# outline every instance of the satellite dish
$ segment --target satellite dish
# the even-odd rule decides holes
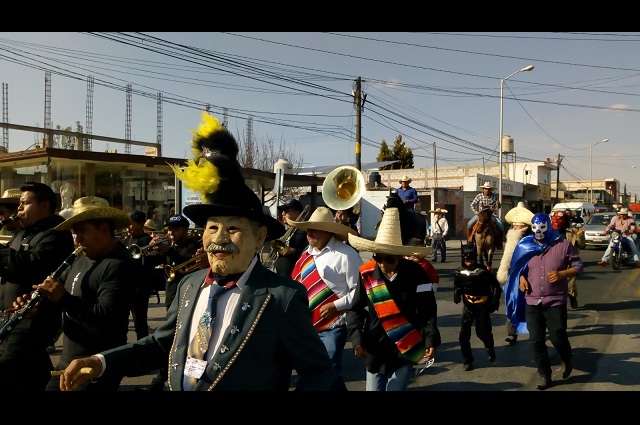
[[[548,163],[553,163],[554,160],[552,158],[548,158],[546,159]]]

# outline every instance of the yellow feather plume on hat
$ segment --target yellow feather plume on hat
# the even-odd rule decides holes
[[[204,111],[202,114],[202,121],[196,130],[191,131],[194,135],[191,142],[194,158],[188,160],[186,168],[176,164],[169,164],[178,179],[182,181],[187,189],[200,193],[200,197],[204,202],[207,193],[212,193],[216,191],[220,183],[220,174],[218,168],[211,162],[204,157],[199,142],[217,131],[224,130],[218,119]]]
[[[199,144],[200,140],[208,137],[212,134],[217,131],[224,130],[224,128],[221,124],[217,118],[204,111],[201,116],[202,120],[197,130],[190,130],[194,135],[191,141],[192,147],[192,151],[195,157],[199,157],[203,154],[200,148]]]
[[[170,165],[177,178],[184,182],[184,186],[188,189],[200,193],[200,198],[204,201],[206,197],[206,193],[212,193],[216,191],[220,182],[220,177],[217,167],[204,158],[196,158],[194,159],[189,159],[187,167],[182,167],[178,165]]]

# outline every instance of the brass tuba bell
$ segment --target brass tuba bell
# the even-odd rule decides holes
[[[365,190],[365,181],[363,175],[357,168],[350,166],[341,166],[330,172],[325,179],[322,188],[322,197],[326,205],[333,210],[346,210],[357,205]]]

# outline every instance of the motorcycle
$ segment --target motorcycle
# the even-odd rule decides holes
[[[611,231],[611,252],[609,260],[611,267],[615,270],[619,270],[623,265],[627,265],[633,262],[633,253],[629,244],[633,243],[627,238],[622,236],[622,231],[615,229]]]

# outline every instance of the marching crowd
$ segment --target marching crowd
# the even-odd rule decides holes
[[[366,371],[366,391],[406,391],[417,366],[430,367],[441,343],[435,294],[441,281],[434,263],[447,261],[448,224],[444,208],[433,209],[435,219],[431,226],[414,206],[419,200],[406,175],[389,195],[374,241],[361,237],[355,224],[359,216],[353,206],[341,210],[318,206],[309,217],[299,201],[292,199],[279,206],[277,219],[265,214],[259,197],[244,183],[235,138],[212,116],[205,112],[191,142],[194,158],[185,166],[171,167],[187,188],[201,194],[202,203],[188,206],[161,225],[141,211],[126,213],[97,196],[77,197],[67,216],[60,213],[52,187],[32,181],[5,192],[0,202],[0,219],[12,238],[0,248],[0,306],[5,314],[0,333],[0,376],[5,384],[19,391],[116,390],[124,377],[159,371],[147,390],[289,390],[294,370],[296,390],[346,390],[342,375],[344,348],[349,341]],[[505,305],[507,342],[515,344],[519,335],[527,333],[537,371],[537,389],[544,390],[552,385],[546,334],[563,362],[563,378],[568,378],[573,370],[572,349],[567,334],[567,302],[577,308],[576,278],[584,271],[578,249],[547,214],[534,214],[521,203],[504,217],[510,227],[497,274],[478,262],[477,251],[471,243],[461,247],[461,264],[455,271],[453,302],[462,304],[459,337],[462,369],[473,371],[472,328],[482,342],[491,363],[496,357],[491,314]],[[150,293],[160,290],[166,291],[166,321],[150,333],[146,314]],[[498,206],[487,185],[473,201],[473,212]],[[270,240],[278,255],[271,268],[262,265],[261,248]],[[54,365],[46,349],[59,337],[64,338],[58,364]],[[202,229],[201,238],[189,235],[189,219]],[[128,321],[132,320],[137,340],[127,343]],[[372,253],[371,260],[362,260],[361,252]],[[115,236],[126,228],[125,238]]]

